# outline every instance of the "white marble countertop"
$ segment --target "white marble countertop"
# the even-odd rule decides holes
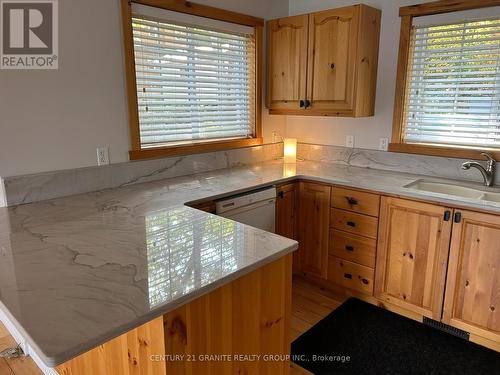
[[[366,189],[449,204],[500,212],[500,204],[407,189],[403,187],[423,176],[314,162],[298,162],[296,167],[283,165],[281,160],[117,188],[0,209],[0,299],[5,312],[48,366],[55,366],[185,303],[296,249],[297,242],[184,206],[184,203],[223,196],[257,187],[300,178]]]

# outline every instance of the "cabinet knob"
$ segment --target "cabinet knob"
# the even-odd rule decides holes
[[[305,102],[305,108],[308,108],[311,104],[311,102],[310,101],[306,99]]]
[[[349,205],[357,205],[358,203],[357,199],[356,199],[352,197],[347,197],[347,196],[345,197]]]
[[[305,101],[304,100],[300,100],[299,103],[300,108],[306,107],[305,106]]]
[[[348,279],[352,279],[352,274],[348,273],[344,273],[344,278]]]
[[[346,224],[347,226],[354,227],[356,226],[355,222],[351,221],[347,221]]]
[[[345,250],[353,252],[351,251],[354,251],[354,247],[350,245],[346,245],[345,248]]]
[[[334,69],[335,67],[335,63],[331,63],[330,66],[331,69]]]
[[[449,221],[451,215],[451,211],[448,210],[444,212],[444,221]]]

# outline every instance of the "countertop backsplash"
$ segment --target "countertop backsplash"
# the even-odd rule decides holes
[[[10,206],[123,186],[227,168],[247,165],[277,159],[283,156],[283,143],[275,143],[259,146],[230,150],[116,164],[100,167],[92,167],[72,169],[9,177],[4,177],[5,203]],[[373,169],[416,174],[434,177],[481,182],[482,177],[478,170],[463,171],[460,166],[464,159],[438,157],[373,150],[314,144],[298,143],[298,157],[308,161],[317,161]],[[500,173],[496,177],[496,184],[500,184]]]
[[[10,206],[66,196],[141,183],[205,172],[220,169],[247,165],[277,159],[283,155],[283,143],[275,143],[251,147],[214,152],[196,154],[107,165],[63,170],[8,177],[4,177],[5,197],[6,205]]]
[[[391,171],[416,174],[434,177],[481,182],[483,181],[482,176],[479,171],[471,169],[467,171],[461,169],[461,164],[467,159],[450,158],[393,152],[365,149],[350,148],[338,146],[320,145],[315,144],[299,143],[297,151],[298,157],[310,161],[327,162],[358,167]],[[500,173],[498,173],[495,180],[495,184],[500,184]]]

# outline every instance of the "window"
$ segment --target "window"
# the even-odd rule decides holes
[[[422,4],[418,6],[399,8],[402,19],[399,60],[392,142],[389,148],[392,151],[410,152],[453,157],[478,157],[480,152],[488,151],[500,156],[500,18],[471,17],[472,12],[466,13],[469,19],[457,21],[456,17],[461,17],[465,13],[453,13],[441,17],[440,22],[428,23],[428,17],[414,18],[437,13],[435,9]],[[471,10],[471,2],[459,1],[448,9],[444,6],[439,13],[445,13],[454,10]],[[496,14],[490,10],[484,9],[478,13]],[[480,6],[488,7],[486,2]]]
[[[128,73],[129,106],[136,106],[130,110],[131,118],[132,149],[130,155],[132,159],[184,153],[208,151],[224,148],[241,147],[260,143],[260,86],[258,81],[260,64],[258,63],[260,42],[259,37],[261,20],[250,17],[195,4],[174,6],[174,10],[185,5],[188,13],[219,14],[221,19],[206,18],[191,14],[148,6],[139,1],[128,5],[127,15],[130,19],[126,34],[130,32],[128,64],[132,59],[133,74]],[[233,19],[244,19],[250,22],[227,22]]]
[[[487,147],[500,147],[500,19],[495,19],[428,26],[413,26],[411,34],[410,55],[407,99],[404,116],[404,142],[448,144]]]

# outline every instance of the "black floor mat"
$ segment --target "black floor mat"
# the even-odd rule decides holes
[[[354,298],[351,298],[292,343],[292,361],[315,374],[395,374],[399,375],[414,374],[432,375],[437,374],[500,374],[500,354],[496,352],[380,308]]]

